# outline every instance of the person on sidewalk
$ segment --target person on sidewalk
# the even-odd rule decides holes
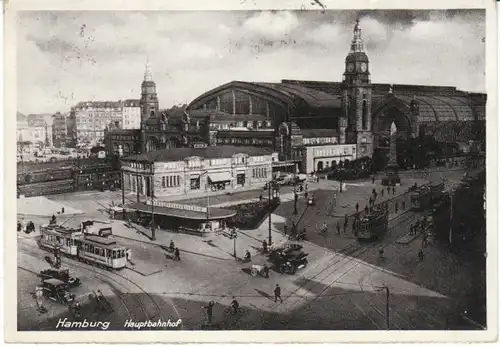
[[[372,176],[372,184],[376,183],[375,182],[375,176]]]
[[[173,253],[175,250],[175,245],[173,241],[174,240],[171,240],[169,246],[170,253],[171,252]]]
[[[212,324],[213,312],[213,308],[215,304],[215,302],[213,301],[209,301],[208,305],[203,307],[205,310],[206,308],[207,316],[207,321],[209,325]]]
[[[250,262],[251,260],[251,255],[249,251],[247,250],[244,257],[245,262]]]
[[[359,203],[356,203],[355,208],[356,209],[356,213],[360,212],[359,211]]]
[[[264,253],[267,253],[268,251],[268,245],[265,239],[262,243],[262,248]]]
[[[263,268],[263,270],[265,278],[269,278],[269,270],[270,270],[268,266],[267,265],[266,263]]]
[[[422,262],[424,258],[424,254],[422,249],[420,249],[418,253],[418,255],[420,262]]]
[[[279,285],[277,283],[276,286],[274,290],[275,300],[276,303],[278,298],[279,298],[281,303],[283,302],[283,299],[281,297],[281,289]]]
[[[393,195],[395,195],[396,191],[395,185],[394,187],[393,185],[392,190]]]
[[[180,252],[178,248],[176,247],[174,251],[174,260],[180,261]]]

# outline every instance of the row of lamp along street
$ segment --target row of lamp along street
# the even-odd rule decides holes
[[[268,207],[269,211],[268,216],[268,243],[270,247],[272,244],[272,201],[278,199],[280,195],[279,189],[279,185],[276,180],[273,179],[267,183],[268,197]],[[151,239],[156,241],[156,232],[154,216],[154,200],[155,196],[154,191],[154,162],[151,162],[149,175],[150,182],[149,186],[150,190],[151,204],[151,233],[152,231]],[[373,287],[380,291],[385,291],[386,295],[386,328],[390,330],[390,290],[386,285],[381,287]],[[235,259],[237,259],[236,244],[237,233],[235,229],[231,236],[233,239],[233,255]],[[297,208],[298,200],[298,194],[296,188],[296,184],[294,184],[294,215],[298,214]],[[209,209],[210,207],[210,196],[207,190],[207,201],[206,218],[208,224],[210,215]],[[121,170],[122,206],[125,206],[125,195],[123,187],[123,170]],[[204,175],[208,174],[207,169],[199,175],[200,179]],[[139,189],[137,189],[137,201],[140,201],[139,193]],[[139,187],[139,175],[136,176],[137,181],[136,183]],[[340,194],[342,191],[342,182],[340,182]]]

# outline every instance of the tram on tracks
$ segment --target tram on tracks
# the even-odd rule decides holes
[[[94,221],[87,221],[82,223],[80,228],[73,228],[52,224],[42,225],[40,228],[40,237],[38,241],[38,245],[41,249],[53,252],[57,252],[62,255],[93,265],[111,270],[116,270],[124,268],[127,264],[126,253],[127,249],[119,244],[111,234],[111,227],[109,223]]]
[[[422,186],[411,192],[410,198],[411,204],[410,211],[423,211],[431,208],[436,201],[440,200],[445,193],[444,192],[445,187],[444,183],[440,183],[436,184],[429,184]]]
[[[386,232],[388,228],[388,211],[385,207],[379,206],[381,207],[376,207],[370,212],[366,214],[355,222],[354,229],[354,233],[358,240],[363,241],[370,241],[378,239],[382,237]]]

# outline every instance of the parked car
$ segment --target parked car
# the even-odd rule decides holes
[[[51,300],[64,304],[72,303],[75,299],[75,295],[68,292],[68,288],[67,284],[60,280],[53,278],[50,279],[44,280],[43,279],[42,284],[43,295]]]
[[[79,278],[70,276],[69,271],[68,269],[54,269],[50,268],[41,271],[40,274],[44,279],[50,279],[52,278],[60,280],[67,284],[69,288],[76,287],[77,287],[81,285],[81,281]]]
[[[304,268],[308,264],[307,255],[309,254],[302,252],[302,245],[293,244],[283,248],[279,248],[271,251],[269,255],[269,260],[275,267],[278,271],[282,273],[295,274],[297,270]]]

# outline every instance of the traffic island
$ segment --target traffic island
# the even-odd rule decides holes
[[[409,244],[415,240],[416,239],[420,237],[420,234],[417,234],[413,235],[410,233],[407,234],[401,237],[396,240],[396,243],[401,244]]]

